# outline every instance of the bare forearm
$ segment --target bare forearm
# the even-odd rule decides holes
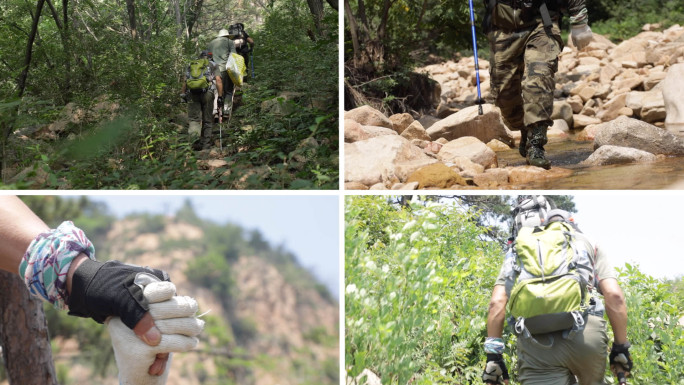
[[[17,273],[20,262],[30,243],[39,234],[48,230],[50,228],[37,216],[16,196],[0,196],[0,269],[13,273]]]
[[[487,322],[487,332],[488,337],[502,337],[505,317],[505,310],[507,298],[504,287],[499,285],[495,286],[489,306],[489,310]]]
[[[628,341],[627,336],[627,310],[624,295],[616,280],[614,279],[607,279],[600,282],[602,291],[604,294],[606,313],[610,322],[614,335],[614,341],[619,344],[623,344]]]

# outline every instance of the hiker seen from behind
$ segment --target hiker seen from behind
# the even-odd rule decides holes
[[[581,50],[592,41],[592,32],[588,25],[588,15],[584,0],[484,0],[486,10],[482,30],[487,34],[491,49],[491,97],[500,109],[507,126],[512,130],[521,132],[519,151],[530,165],[550,169],[551,165],[545,154],[544,146],[547,142],[547,130],[553,123],[551,116],[553,108],[554,77],[558,67],[558,57],[564,46],[560,31],[561,8],[567,8],[571,27],[571,38],[575,46]]]
[[[503,339],[504,321],[507,320],[517,338],[517,380],[524,385],[603,385],[608,357],[611,370],[621,384],[625,384],[633,365],[629,352],[630,344],[627,337],[627,312],[624,295],[618,283],[616,275],[605,252],[579,230],[569,212],[554,208],[553,202],[542,196],[522,196],[513,211],[515,219],[514,235],[492,293],[487,322],[487,337],[484,343],[487,360],[482,379],[487,384],[509,384],[509,372],[503,357],[505,343]],[[604,313],[608,318],[614,334],[614,341],[608,355],[608,338]]]
[[[232,54],[236,53],[234,42],[230,38],[230,32],[226,29],[221,29],[218,33],[216,38],[208,43],[207,50],[212,53],[214,61],[217,64],[222,85],[222,87],[218,95],[222,99],[220,104],[217,97],[217,114],[221,113],[225,116],[230,115],[232,111],[232,106],[234,87],[233,82],[227,72],[227,66]]]
[[[214,123],[213,114],[214,98],[215,94],[219,95],[219,105],[223,102],[222,95],[223,87],[222,80],[218,66],[213,62],[211,53],[207,51],[202,51],[197,59],[191,61],[187,67],[181,93],[181,97],[185,99],[188,103],[188,114],[189,124],[188,133],[194,150],[204,150],[210,148]]]
[[[243,57],[245,63],[245,67],[249,70],[252,77],[254,77],[253,68],[250,70],[250,63],[253,64],[250,60],[254,47],[254,40],[249,35],[245,29],[243,23],[237,23],[230,25],[228,30],[232,40],[233,40],[237,53]]]

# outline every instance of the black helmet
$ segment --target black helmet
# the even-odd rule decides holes
[[[199,54],[199,58],[210,58],[210,52],[206,50],[204,50]]]

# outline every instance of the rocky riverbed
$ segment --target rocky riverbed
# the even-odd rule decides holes
[[[488,103],[483,106],[483,115],[478,115],[478,106],[472,105],[477,96],[473,57],[427,66],[417,71],[429,73],[441,86],[441,102],[430,114],[421,116],[402,114],[387,116],[367,105],[345,112],[344,121],[345,147],[345,189],[436,189],[551,188],[632,188],[624,185],[625,177],[615,179],[613,183],[603,183],[611,173],[619,176],[627,169],[646,174],[634,188],[666,188],[684,177],[684,153],[684,55],[684,27],[676,25],[660,32],[658,26],[646,25],[642,33],[617,45],[597,34],[588,47],[579,52],[574,47],[565,47],[559,58],[553,116],[554,122],[548,133],[547,154],[553,163],[550,171],[526,165],[515,149],[521,134],[506,127],[497,108]],[[485,100],[489,93],[489,62],[480,59],[481,90]],[[649,186],[648,177],[654,170],[663,177]]]

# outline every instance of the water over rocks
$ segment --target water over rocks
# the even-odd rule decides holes
[[[483,115],[478,114],[473,57],[426,66],[417,71],[427,73],[441,84],[441,101],[429,115],[415,116],[406,113],[386,116],[367,105],[345,112],[344,121],[345,153],[345,189],[469,189],[516,188],[532,181],[570,177],[578,168],[595,166],[660,162],[668,157],[684,155],[684,105],[684,27],[676,25],[663,31],[647,25],[642,33],[617,45],[597,34],[590,45],[579,53],[574,47],[565,47],[559,58],[553,116],[554,124],[548,131],[549,143],[568,141],[593,141],[594,152],[584,159],[577,159],[573,167],[552,165],[550,170],[525,165],[522,156],[518,165],[499,161],[497,154],[515,147],[520,139],[520,132],[510,130],[505,124],[498,109],[490,104],[483,104]],[[489,62],[481,59],[479,63],[482,94],[486,101],[489,92]]]

